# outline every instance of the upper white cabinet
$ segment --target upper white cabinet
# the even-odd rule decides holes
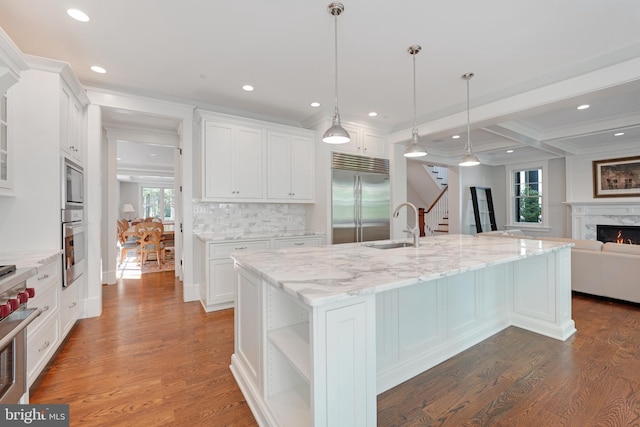
[[[60,99],[60,140],[61,148],[67,155],[78,163],[83,164],[83,140],[82,136],[83,130],[82,122],[83,112],[83,108],[78,100],[64,83],[61,88]]]
[[[28,68],[27,64],[22,57],[22,53],[4,31],[0,27],[0,195],[12,194],[13,186],[13,167],[14,167],[12,146],[9,128],[9,121],[7,109],[7,93],[8,89],[19,81],[20,73]]]
[[[313,138],[276,132],[268,132],[267,137],[267,198],[271,200],[296,201],[313,201],[314,195],[314,151]]]
[[[237,125],[205,121],[204,125],[203,164],[203,199],[212,200],[259,199],[263,197],[263,184],[262,173],[263,169],[264,133],[261,129]]]
[[[9,141],[7,131],[7,100],[6,95],[0,93],[0,189],[7,190],[12,190],[12,172],[10,163],[13,159],[12,158],[13,153],[9,150]]]
[[[349,133],[351,138],[350,142],[343,144],[337,144],[331,146],[334,151],[339,151],[374,157],[388,158],[386,139],[384,134],[360,127],[356,127],[352,125],[342,125]]]
[[[226,202],[288,202],[309,203],[313,202],[314,190],[314,132],[309,130],[200,110],[196,113],[200,123],[196,130],[196,142],[201,146],[194,151],[202,154],[194,156],[196,172],[195,193],[203,201]]]

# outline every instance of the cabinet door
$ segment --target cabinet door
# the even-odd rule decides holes
[[[309,138],[297,137],[293,137],[291,141],[291,159],[290,163],[291,173],[291,188],[292,198],[296,200],[314,200],[314,169],[313,140]]]
[[[290,138],[288,135],[273,133],[269,133],[267,141],[267,197],[270,199],[290,199],[292,191],[291,187],[292,165],[290,147]]]
[[[385,139],[383,135],[373,133],[369,131],[363,131],[362,153],[367,155],[387,158]]]
[[[12,153],[10,153],[8,136],[7,131],[7,99],[6,95],[0,95],[0,189],[5,189],[9,190],[12,189],[11,174],[12,173],[11,169]]]
[[[345,152],[357,154],[360,153],[360,133],[359,129],[347,125],[343,125],[343,128],[349,133],[350,137],[350,142],[343,144],[337,144],[331,145],[332,149],[335,151]]]
[[[71,100],[71,96],[69,92],[63,87],[60,92],[60,145],[62,150],[68,154],[71,154],[69,137],[70,139],[69,130],[69,107]]]
[[[209,266],[210,276],[208,286],[207,305],[214,304],[218,304],[228,302],[233,302],[235,298],[234,281],[234,262],[230,259],[226,259],[222,260],[209,260]]]
[[[61,335],[64,338],[75,323],[78,318],[80,309],[80,284],[82,283],[84,275],[62,291],[60,303],[60,315],[62,332]]]
[[[263,164],[263,146],[262,131],[259,129],[243,127],[237,127],[235,135],[235,159],[234,163],[235,167],[235,188],[233,189],[235,198],[249,199],[255,199],[262,198],[263,174],[262,176]]]
[[[70,149],[72,158],[82,165],[83,161],[82,126],[81,120],[82,114],[82,109],[76,98],[70,98],[69,109],[69,149]]]
[[[204,187],[203,194],[204,198],[230,198],[232,194],[232,134],[233,130],[231,126],[227,125],[207,122],[205,130],[205,135],[203,151],[204,170],[203,177],[204,181],[203,186]]]

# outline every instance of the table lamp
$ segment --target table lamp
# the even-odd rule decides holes
[[[122,208],[122,212],[126,214],[127,218],[127,220],[130,220],[130,216],[129,218],[130,213],[135,212],[134,208],[133,208],[132,204],[127,203],[125,204],[124,204]]]

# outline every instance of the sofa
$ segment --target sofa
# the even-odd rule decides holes
[[[585,240],[551,237],[540,238],[525,235],[519,230],[509,230],[481,233],[477,236],[487,235],[492,236],[566,242],[574,243],[571,252],[571,262],[572,290],[589,294],[633,302],[640,303],[640,245],[619,244],[614,242],[603,243],[596,240]]]

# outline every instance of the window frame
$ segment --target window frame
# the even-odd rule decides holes
[[[506,227],[510,228],[544,230],[550,230],[549,225],[549,215],[548,198],[549,194],[548,187],[548,160],[530,162],[507,165],[505,167],[506,175],[507,211],[506,215],[507,221]],[[542,220],[540,223],[522,222],[518,222],[515,217],[516,203],[516,198],[515,189],[516,185],[515,178],[515,173],[523,171],[533,170],[535,169],[541,170],[542,180],[542,192],[540,196],[542,208],[541,211]]]
[[[140,201],[141,213],[143,218],[147,217],[146,212],[146,206],[144,198],[144,189],[158,189],[161,191],[161,195],[159,199],[159,212],[164,213],[160,219],[164,222],[165,221],[175,221],[175,215],[176,192],[174,186],[168,186],[149,184],[140,185],[140,193],[141,203]],[[165,205],[164,201],[166,197],[164,191],[169,190],[173,191],[173,218],[164,218]]]

